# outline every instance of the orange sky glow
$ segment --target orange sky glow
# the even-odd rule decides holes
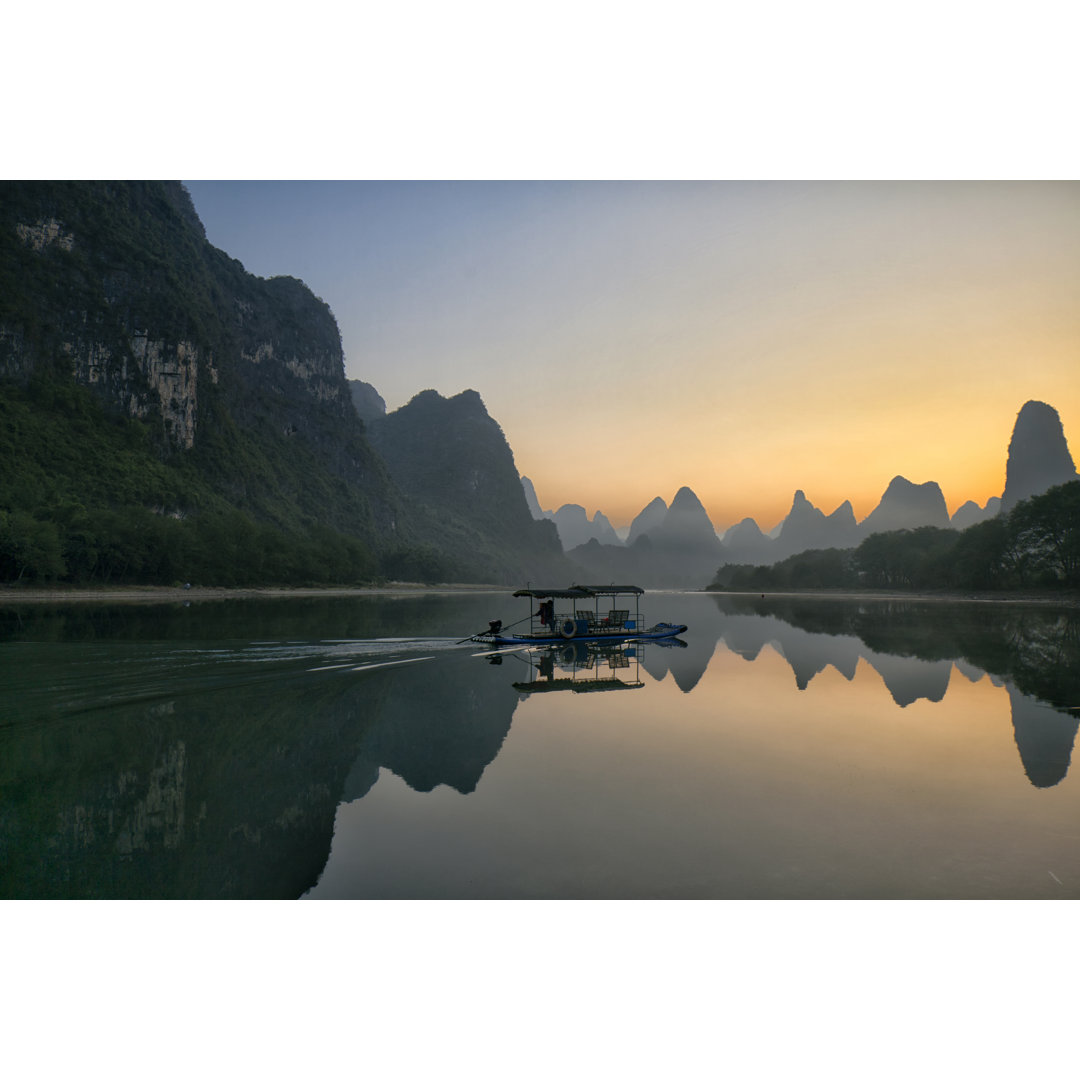
[[[191,183],[210,240],[262,276],[285,273],[301,277],[332,307],[341,328],[348,376],[373,384],[393,410],[427,387],[450,397],[469,387],[479,392],[547,510],[573,501],[623,527],[656,495],[668,502],[684,484],[698,494],[719,531],[750,515],[767,531],[783,519],[797,488],[827,514],[848,498],[860,520],[872,510],[893,476],[940,483],[950,512],[970,498],[982,503],[1003,490],[1006,452],[1015,416],[1027,399],[1043,400],[1059,410],[1067,435],[1080,440],[1080,184],[1074,182],[632,183],[627,182]]]

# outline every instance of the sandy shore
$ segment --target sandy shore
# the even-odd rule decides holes
[[[460,585],[428,585],[404,582],[392,582],[377,586],[306,588],[271,587],[259,588],[197,587],[135,586],[57,589],[0,588],[0,606],[25,603],[51,603],[55,604],[87,602],[132,603],[163,603],[177,601],[205,601],[237,599],[275,599],[305,597],[396,596],[464,592],[506,592],[506,586],[476,584]]]

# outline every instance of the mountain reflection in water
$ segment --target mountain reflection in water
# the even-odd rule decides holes
[[[448,596],[0,610],[0,897],[595,896],[1080,896],[1075,784],[1067,781],[1080,704],[1077,616],[1073,608],[680,594],[650,594],[649,613],[690,626],[681,642],[618,647],[488,651],[456,638],[504,609],[501,595]],[[997,713],[1012,717],[1013,749],[997,725]]]

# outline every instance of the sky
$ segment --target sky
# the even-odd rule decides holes
[[[893,476],[940,483],[951,513],[963,502],[1001,494],[1011,425],[1025,400],[1044,400],[1059,410],[1067,436],[1080,440],[1080,184],[1020,182],[288,182],[186,182],[211,240],[259,276],[296,275],[331,306],[341,328],[347,377],[372,383],[393,411],[427,387],[449,396],[468,388],[478,391],[512,447],[519,472],[531,478],[545,510],[573,501],[624,526],[657,494],[668,503],[683,484],[695,490],[719,531],[750,515],[766,530],[781,521],[797,488],[827,514],[849,498],[859,519],[871,512]]]

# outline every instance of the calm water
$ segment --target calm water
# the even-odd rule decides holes
[[[524,602],[495,594],[246,601],[140,606],[0,609],[0,897],[608,898],[1080,898],[1080,781],[1069,766],[1080,714],[1080,613],[1041,606],[772,599],[650,592],[643,606],[648,619],[688,623],[682,644],[609,650],[488,651],[455,640],[498,616],[508,623],[525,614]]]

